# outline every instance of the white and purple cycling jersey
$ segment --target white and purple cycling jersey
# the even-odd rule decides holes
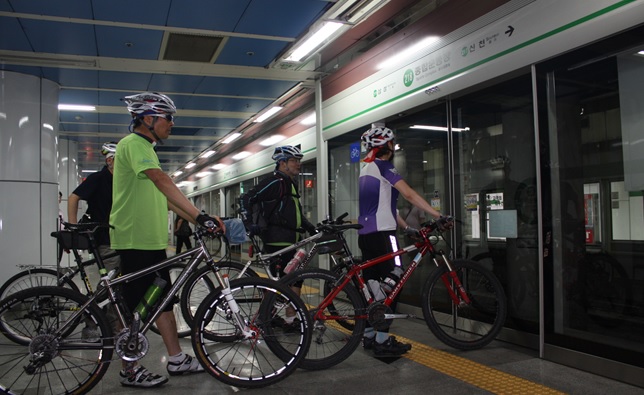
[[[397,226],[396,217],[396,205],[399,192],[392,186],[402,178],[391,162],[384,160],[377,159],[374,161],[366,164],[360,171],[359,184],[359,215],[358,222],[364,227],[357,232],[360,234],[368,234],[380,231],[387,231],[396,230]]]

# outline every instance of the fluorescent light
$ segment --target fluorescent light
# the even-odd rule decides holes
[[[300,123],[304,125],[314,125],[316,122],[316,114],[314,113],[312,114],[301,121]]]
[[[226,167],[227,167],[227,165],[219,163],[211,167],[212,169],[216,170],[220,170]]]
[[[188,163],[185,167],[187,169],[188,169],[192,168],[196,166],[196,163],[194,162],[190,162],[192,163]]]
[[[85,173],[94,173],[98,171],[96,170],[83,170],[80,172]]]
[[[214,173],[208,171],[204,171],[196,174],[196,177],[201,178],[208,176]]]
[[[58,109],[64,111],[96,111],[96,106],[86,105],[63,104],[58,104]]]
[[[327,39],[335,33],[344,24],[334,21],[327,21],[322,24],[319,30],[307,39],[298,47],[285,59],[286,61],[299,62],[322,44]]]
[[[637,54],[644,56],[644,50],[640,51],[638,51]]]
[[[179,171],[175,171],[173,174],[173,177],[176,177],[182,174],[183,174],[183,172],[178,170]]]
[[[47,123],[43,123],[43,128],[53,131],[54,129],[52,125]]]
[[[409,128],[412,129],[420,129],[425,130],[442,131],[447,132],[449,128],[445,127],[436,126],[424,125],[414,125]],[[468,131],[471,129],[468,127],[465,128],[452,128],[450,129],[454,132],[461,132]]]
[[[232,157],[232,159],[237,160],[243,159],[251,155],[251,152],[246,151],[242,151]]]
[[[274,135],[260,142],[259,144],[263,146],[271,146],[280,141],[284,140],[285,138],[285,136],[279,135]]]
[[[28,116],[24,116],[19,119],[19,125],[18,123],[19,128],[21,128],[30,121]]]
[[[392,64],[398,64],[402,61],[406,60],[413,55],[418,55],[418,51],[419,52],[427,47],[441,39],[437,36],[429,36],[416,44],[386,59],[377,65],[377,69],[383,69],[388,68],[392,66]]]
[[[256,123],[260,123],[266,120],[274,115],[283,109],[283,107],[278,106],[274,106],[256,119],[256,120],[253,121]]]
[[[227,144],[233,141],[242,135],[240,134],[242,133],[231,133],[226,139],[222,141],[222,144]]]
[[[216,151],[212,150],[208,150],[200,155],[200,158],[208,158],[216,153]]]

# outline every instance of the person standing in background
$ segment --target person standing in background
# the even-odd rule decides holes
[[[189,222],[177,215],[175,219],[174,229],[174,233],[176,237],[176,254],[180,254],[183,248],[184,243],[188,251],[189,250],[192,249],[192,246],[190,238],[192,231],[190,227]]]
[[[90,175],[69,195],[67,204],[68,218],[68,222],[73,224],[78,223],[78,209],[80,200],[87,200],[88,206],[85,215],[90,218],[91,222],[104,223],[109,223],[109,219],[112,206],[112,201],[114,158],[116,151],[117,142],[110,142],[102,145],[101,153],[104,155],[105,164],[101,170]],[[95,236],[98,246],[98,251],[101,256],[114,252],[110,246],[109,230],[106,228],[97,229]],[[103,261],[108,272],[114,269],[118,269],[120,260],[118,256]]]

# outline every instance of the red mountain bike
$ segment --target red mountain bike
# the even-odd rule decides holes
[[[501,284],[493,274],[475,262],[464,260],[452,260],[442,251],[435,248],[435,244],[441,239],[442,228],[454,219],[448,217],[423,224],[416,243],[391,253],[358,264],[351,254],[343,234],[347,227],[342,225],[328,225],[322,227],[322,231],[336,236],[343,241],[345,255],[331,271],[311,268],[297,271],[286,276],[280,281],[289,285],[302,282],[301,296],[308,308],[313,319],[313,337],[307,354],[300,367],[313,370],[329,368],[347,359],[360,344],[367,322],[377,330],[386,330],[394,319],[414,317],[408,314],[394,314],[390,307],[394,300],[426,254],[436,266],[425,282],[422,293],[422,307],[424,318],[429,328],[439,340],[452,347],[463,350],[478,349],[490,343],[498,334],[504,324],[507,312],[506,298]],[[405,270],[396,286],[384,300],[378,302],[361,274],[364,269],[401,255],[417,252],[409,267]]]

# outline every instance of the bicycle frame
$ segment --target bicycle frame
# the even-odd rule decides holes
[[[310,243],[313,243],[323,236],[323,232],[319,232],[284,248],[273,253],[262,253],[260,252],[256,254],[257,258],[255,260],[249,259],[245,265],[243,270],[240,272],[239,277],[243,277],[247,269],[254,263],[260,263],[263,265],[267,275],[271,280],[278,281],[280,277],[274,276],[268,268],[270,261],[278,256],[297,249]],[[301,264],[300,267],[305,266],[316,253],[316,249],[315,247],[309,251],[306,257]],[[257,247],[256,242],[252,241],[254,247]]]
[[[165,295],[142,323],[137,332],[145,334],[164,309],[173,299],[178,290],[182,287],[190,275],[203,260],[213,269],[220,287],[225,289],[230,287],[227,278],[220,276],[218,267],[208,250],[203,239],[205,231],[198,229],[193,232],[194,238],[197,242],[197,246],[187,251],[169,258],[152,266],[136,272],[112,278],[115,274],[114,270],[102,277],[100,284],[104,286],[100,288],[75,312],[69,317],[68,321],[59,328],[59,332],[63,332],[78,319],[83,312],[91,303],[95,303],[102,296],[107,293],[108,297],[115,309],[120,321],[124,328],[128,328],[126,320],[121,309],[121,305],[114,291],[114,287],[153,273],[180,261],[185,258],[190,257],[190,261]],[[245,336],[252,336],[251,332],[239,314],[239,310],[232,296],[226,298],[231,307],[237,324]]]
[[[354,264],[350,266],[347,273],[334,286],[318,307],[314,320],[335,320],[345,318],[337,316],[324,316],[324,311],[332,302],[338,294],[349,282],[353,281],[369,305],[375,302],[374,298],[368,288],[362,276],[363,270],[401,255],[419,250],[410,265],[404,272],[392,291],[381,303],[389,307],[401,291],[404,285],[420,263],[423,257],[429,253],[437,267],[444,265],[448,268],[447,273],[442,277],[451,298],[456,304],[469,304],[470,300],[457,275],[449,261],[442,252],[436,251],[432,242],[429,237],[432,230],[424,227],[421,231],[422,241],[387,254],[369,260],[359,264]],[[385,318],[399,317],[397,315],[389,314]],[[441,258],[442,262],[438,260],[437,255]]]

